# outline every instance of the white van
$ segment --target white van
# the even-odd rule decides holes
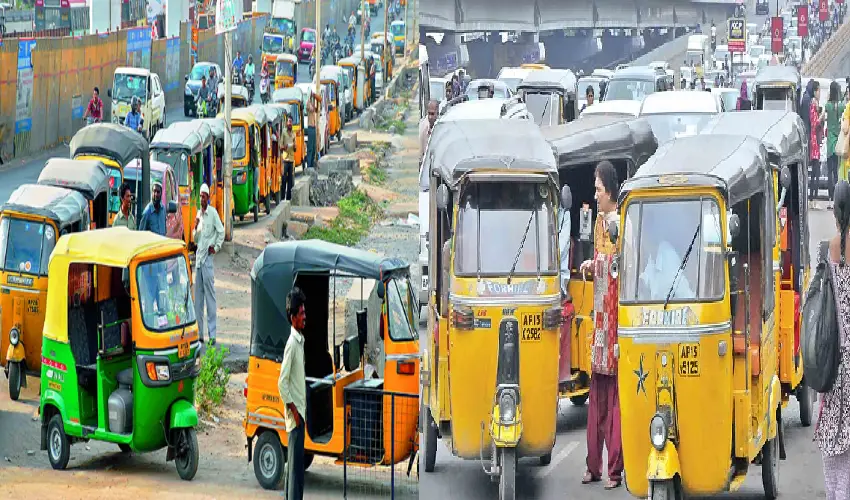
[[[158,130],[165,128],[166,120],[166,109],[165,94],[159,76],[146,69],[130,67],[118,67],[114,73],[112,88],[108,89],[107,94],[112,99],[111,114],[111,122],[123,125],[125,117],[130,111],[130,107],[133,97],[139,98],[141,102],[141,113],[143,120],[143,133],[150,140]]]

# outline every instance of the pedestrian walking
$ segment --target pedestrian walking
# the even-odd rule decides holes
[[[807,127],[809,135],[809,146],[811,174],[809,192],[809,204],[810,208],[814,208],[814,201],[818,194],[821,170],[821,161],[820,142],[824,115],[820,112],[818,104],[820,96],[820,88],[819,83],[815,80],[810,80],[807,85],[806,94],[803,101],[801,110],[805,113],[808,109],[808,119]]]
[[[134,215],[132,213],[132,191],[129,185],[125,181],[120,188],[120,199],[121,203],[120,208],[112,224],[113,227],[126,227],[131,230],[136,230],[137,228]]]
[[[295,146],[295,138],[293,130],[293,124],[291,116],[287,116],[286,121],[286,126],[282,134],[280,143],[287,155],[283,163],[283,168],[281,186],[286,201],[291,201],[291,193],[294,186],[294,168]]]
[[[618,221],[617,208],[618,179],[614,165],[608,161],[601,161],[595,169],[595,186],[598,212],[594,230],[594,258],[583,262],[580,266],[580,272],[592,274],[594,281],[594,302],[593,307],[594,327],[591,351],[592,373],[591,377],[587,425],[587,468],[582,480],[583,485],[600,481],[602,477],[602,459],[603,445],[608,450],[608,480],[605,484],[605,489],[614,489],[621,485],[624,466],[622,448],[616,360],[612,351],[617,341],[618,297],[617,279],[610,273],[617,248],[611,241],[609,230],[611,222]]]
[[[425,153],[430,135],[437,117],[437,111],[439,104],[436,100],[430,100],[427,105],[427,116],[420,120],[419,127],[420,155],[420,164]]]
[[[739,111],[752,110],[752,104],[748,97],[748,85],[745,79],[741,85],[740,90],[740,94],[738,99],[736,103],[736,110]]]
[[[847,264],[850,220],[850,184],[842,179],[835,187],[834,217],[838,232],[829,242],[829,263],[832,268],[835,300],[838,305],[837,318],[840,335],[840,359],[836,378],[831,390],[821,395],[821,409],[814,435],[814,439],[822,454],[827,500],[845,500],[850,498],[850,420],[850,310],[846,306],[850,301],[850,268]]]
[[[195,289],[194,296],[195,314],[199,329],[200,341],[204,342],[204,307],[206,304],[206,324],[211,347],[216,344],[216,318],[217,308],[213,256],[219,251],[224,240],[224,228],[221,220],[214,207],[209,205],[210,189],[205,182],[200,189],[201,206],[197,214],[193,234],[193,239],[197,246],[195,257]]]
[[[828,101],[825,106],[827,133],[827,160],[828,182],[829,202],[828,209],[832,209],[832,205],[834,201],[834,189],[838,179],[838,167],[839,159],[835,152],[835,148],[840,131],[841,125],[841,121],[844,110],[844,104],[841,100],[841,93],[840,84],[836,81],[830,82]]]
[[[162,203],[162,184],[160,180],[154,180],[152,183],[152,198],[143,212],[139,225],[139,230],[144,231],[150,231],[162,236],[166,236],[166,210]]]
[[[287,434],[287,500],[299,500],[303,499],[304,475],[304,442],[306,406],[306,385],[304,359],[304,330],[306,322],[306,297],[299,287],[293,287],[286,299],[286,311],[291,326],[289,335],[285,345],[278,385],[281,400],[285,408],[285,423]]]

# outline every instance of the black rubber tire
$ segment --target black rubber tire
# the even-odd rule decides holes
[[[132,453],[132,450],[130,446],[122,443],[123,444],[118,444],[119,448],[121,452],[127,454]]]
[[[19,400],[22,383],[22,379],[23,375],[21,371],[21,366],[20,362],[12,362],[10,361],[8,365],[8,378],[9,392],[11,400],[15,401]]]
[[[762,479],[766,500],[774,500],[779,496],[778,467],[780,458],[779,443],[779,431],[777,431],[777,435],[766,442],[762,450],[762,459],[761,463],[762,469]],[[781,414],[777,408],[777,426],[781,426]]]
[[[552,455],[551,450],[550,452],[538,458],[541,466],[547,466],[551,463]]]
[[[244,221],[244,215],[240,215],[239,217],[239,221],[242,222]]]
[[[270,193],[266,195],[265,200],[265,209],[266,215],[270,215],[272,210],[272,208],[271,193]]]
[[[589,393],[585,393],[585,394],[578,396],[574,396],[569,398],[572,404],[576,406],[582,406],[586,403],[587,399],[588,401]]]
[[[800,407],[800,416],[802,427],[808,427],[812,425],[813,403],[814,395],[812,390],[806,385],[805,377],[803,377],[795,392],[795,395]]]
[[[179,455],[175,457],[175,462],[179,476],[186,481],[191,481],[195,476],[197,472],[199,463],[199,450],[196,432],[194,428],[179,429],[175,434],[179,436],[178,443],[183,440],[187,440],[188,449],[184,455]]]
[[[436,425],[434,421],[429,406],[424,407],[424,416],[425,420],[424,424],[423,435],[424,449],[421,456],[424,461],[424,471],[430,473],[434,471],[436,460],[437,445],[438,435]]]
[[[255,475],[261,487],[267,490],[277,490],[281,488],[285,478],[284,474],[287,457],[285,451],[280,442],[279,436],[275,432],[269,431],[264,431],[260,435],[254,448],[253,458]],[[305,455],[305,464],[307,463]]]
[[[283,183],[282,182],[279,189],[275,194],[275,204],[278,205],[280,204],[281,200],[283,187]]]
[[[64,431],[64,425],[60,414],[56,413],[51,418],[48,424],[47,434],[48,456],[52,468],[56,470],[65,470],[70,459],[70,442]]]
[[[253,206],[252,212],[254,221],[255,223],[258,222],[259,216],[259,201],[256,201]]]
[[[517,461],[515,448],[503,448],[497,452],[501,453],[501,473],[499,479],[499,500],[515,500],[516,496],[516,469]]]
[[[310,467],[313,462],[314,456],[314,454],[306,452],[304,454],[304,470],[306,471]]]
[[[650,483],[650,491],[649,500],[677,500],[675,482],[671,480],[655,482]]]

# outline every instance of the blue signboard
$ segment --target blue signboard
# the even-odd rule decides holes
[[[36,41],[32,39],[20,39],[18,46],[18,59],[16,109],[15,134],[31,131],[32,126],[33,77],[32,54],[33,50],[36,46]]]
[[[152,38],[152,32],[151,27],[143,27],[127,30],[127,64],[131,66],[143,68],[150,68],[150,57]]]
[[[164,86],[164,90],[167,92],[177,89],[179,85],[179,73],[180,39],[175,37],[166,41],[166,72]]]

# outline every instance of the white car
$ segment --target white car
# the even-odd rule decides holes
[[[446,123],[464,120],[498,119],[496,118],[534,120],[526,105],[516,98],[510,99],[504,99],[496,97],[491,99],[471,100],[454,104],[443,113],[434,125],[434,130]],[[420,164],[419,209],[420,224],[419,228],[420,238],[420,251],[418,260],[421,271],[422,282],[419,292],[420,307],[427,306],[429,289],[428,272],[429,253],[428,244],[429,216],[430,212],[429,184],[430,180],[427,170],[422,169]],[[428,154],[427,146],[422,158]]]
[[[143,121],[143,133],[149,139],[153,137],[158,130],[165,128],[166,120],[166,109],[165,94],[158,75],[146,69],[130,67],[118,67],[114,73],[112,88],[107,90],[107,95],[112,99],[111,114],[111,122],[122,125],[129,111],[133,96],[141,100],[141,113]]]
[[[640,111],[641,102],[634,100],[612,100],[608,101],[595,102],[593,105],[587,107],[579,116],[579,118],[592,115],[604,115],[637,117]]]
[[[513,92],[517,91],[518,86],[529,73],[534,70],[528,68],[514,67],[502,67],[497,76],[497,80],[504,82],[511,90]]]
[[[723,111],[724,107],[723,102],[717,94],[711,92],[694,90],[694,91],[660,92],[647,95],[642,104],[639,116],[648,120],[659,145],[677,137],[696,135],[703,126],[715,115]]]

